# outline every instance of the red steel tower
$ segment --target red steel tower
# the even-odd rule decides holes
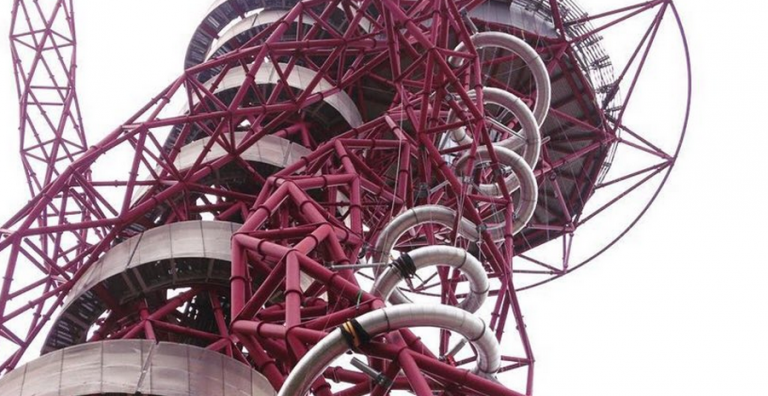
[[[0,396],[122,394],[183,395],[523,395],[533,395],[534,355],[516,293],[566,275],[596,257],[626,233],[654,200],[677,159],[690,108],[690,67],[682,25],[672,0],[652,0],[590,15],[570,0],[216,0],[194,32],[184,60],[184,73],[101,141],[87,146],[75,89],[76,39],[72,0],[14,0],[11,39],[20,104],[21,153],[32,199],[1,227],[0,354]],[[664,92],[667,100],[679,97],[678,120],[650,127],[646,119],[658,114],[643,101],[641,74],[653,66],[652,49],[661,36],[677,40],[682,68],[680,92]],[[602,41],[616,30],[629,51],[609,58]],[[641,27],[636,37],[620,30]]]

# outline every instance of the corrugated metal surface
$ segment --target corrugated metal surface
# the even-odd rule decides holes
[[[70,292],[61,313],[55,321],[45,343],[44,352],[70,346],[84,341],[88,331],[96,319],[107,309],[103,302],[92,290],[101,285],[119,304],[151,291],[200,283],[228,285],[230,273],[230,236],[241,226],[235,223],[212,221],[187,221],[151,229],[114,247],[87,271]]]
[[[240,154],[240,158],[247,161],[267,164],[282,168],[293,163],[310,154],[312,151],[301,145],[280,137],[272,135],[266,135]],[[179,170],[185,170],[191,167],[203,152],[211,137],[207,137],[185,145],[181,150],[174,164]],[[213,144],[209,149],[202,162],[206,163],[222,157],[228,153],[220,144]],[[246,136],[246,132],[235,132],[234,137],[234,145],[238,146]]]
[[[268,381],[260,374],[243,364],[218,353],[187,345],[161,342],[157,344],[148,340],[115,340],[80,345],[60,350],[43,356],[15,370],[0,378],[0,396],[73,396],[97,394],[138,394],[165,396],[268,396],[276,394]]]

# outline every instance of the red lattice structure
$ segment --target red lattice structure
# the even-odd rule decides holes
[[[516,293],[565,275],[596,257],[625,234],[653,202],[677,159],[690,108],[690,68],[682,25],[672,0],[655,0],[588,16],[569,0],[458,1],[218,0],[192,36],[182,75],[98,143],[86,149],[74,85],[75,40],[71,1],[14,1],[12,36],[21,108],[22,155],[33,199],[2,226],[3,281],[0,290],[0,368],[6,389],[23,391],[24,379],[52,360],[126,348],[137,353],[146,370],[109,379],[97,364],[102,393],[165,393],[145,377],[149,364],[165,367],[177,343],[221,353],[226,362],[247,364],[253,386],[226,381],[228,367],[216,381],[252,395],[377,395],[409,393],[420,395],[532,395],[535,359]],[[629,125],[631,103],[663,25],[666,35],[680,42],[683,83],[680,127],[662,135],[643,134]],[[621,68],[616,67],[601,45],[602,35],[644,18],[646,22]],[[598,219],[620,226],[611,236],[585,237],[588,253],[574,260],[574,239]],[[647,193],[622,224],[613,209],[644,188]],[[205,370],[188,362],[183,382],[191,385]],[[40,346],[45,356],[17,370]],[[537,254],[557,246],[556,263]],[[59,368],[61,379],[86,374]],[[187,394],[210,394],[189,385]],[[131,339],[152,340],[156,343],[126,343]],[[195,349],[176,349],[191,357]]]

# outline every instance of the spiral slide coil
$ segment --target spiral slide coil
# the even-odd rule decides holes
[[[372,312],[355,319],[360,327],[371,336],[403,327],[435,327],[456,331],[472,343],[478,352],[476,372],[492,378],[500,366],[498,344],[481,319],[473,314],[483,305],[490,287],[483,265],[465,250],[449,246],[427,246],[410,251],[394,261],[384,270],[377,270],[377,279],[370,293],[396,304],[405,304]],[[514,218],[513,234],[517,234],[528,224],[536,207],[538,187],[532,169],[538,160],[541,142],[540,124],[546,116],[550,98],[550,86],[546,69],[535,51],[523,41],[507,34],[499,33],[480,33],[472,37],[472,42],[479,47],[494,46],[501,47],[522,55],[536,79],[538,96],[534,113],[513,94],[494,88],[483,88],[485,102],[498,105],[514,114],[522,124],[522,138],[513,135],[492,145],[501,166],[511,167],[512,173],[503,180],[508,192],[521,191]],[[470,293],[456,308],[445,306],[424,306],[411,303],[410,299],[396,287],[399,282],[421,268],[435,265],[446,265],[460,270],[470,283]],[[278,396],[305,395],[313,380],[336,358],[350,349],[343,336],[344,329],[338,328],[316,345],[302,358],[286,380]],[[393,219],[380,233],[375,246],[374,262],[383,262],[391,253],[398,239],[410,229],[427,224],[436,224],[452,228],[457,220],[455,210],[439,205],[421,205],[409,209]],[[480,227],[464,217],[458,220],[460,235],[473,241],[481,240]],[[450,132],[450,137],[458,144],[472,144],[474,140],[463,128]],[[497,184],[480,184],[477,189],[484,195],[499,197],[502,193]],[[498,224],[486,229],[493,240],[500,243],[504,240],[504,224]],[[478,164],[490,162],[491,156],[487,147],[479,147],[476,153]],[[456,174],[461,175],[470,155],[464,154],[455,163]],[[448,123],[455,121],[456,115],[451,111],[448,116]],[[460,51],[465,48],[461,46],[455,50]],[[514,149],[522,151],[522,155],[517,153]]]

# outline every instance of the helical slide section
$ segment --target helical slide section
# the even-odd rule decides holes
[[[540,128],[539,122],[529,108],[515,95],[497,88],[487,87],[482,89],[485,103],[498,105],[515,115],[522,125],[521,136],[511,136],[499,142],[494,143],[494,151],[501,165],[511,168],[512,173],[503,180],[509,194],[520,189],[520,195],[516,206],[515,221],[513,225],[513,235],[518,233],[527,226],[535,211],[538,198],[538,185],[535,179],[532,168],[538,161],[541,143]],[[397,240],[410,229],[427,224],[438,224],[451,229],[456,223],[456,213],[453,209],[439,205],[422,205],[407,210],[396,217],[381,231],[374,248],[374,262],[379,263],[387,262]],[[523,41],[511,35],[492,32],[494,33],[479,33],[471,38],[474,44],[481,48],[494,46],[506,49],[522,57],[537,78],[537,105],[541,104],[545,110],[539,110],[540,118],[546,117],[550,95],[550,85],[545,66],[536,52]],[[459,227],[458,233],[463,237],[472,241],[480,240],[480,226],[463,217],[458,223]],[[498,185],[493,183],[483,183],[478,186],[479,193],[487,196],[498,197],[503,194]],[[484,227],[496,243],[504,241],[504,224],[494,224]],[[463,127],[450,132],[450,137],[459,144],[470,144],[473,140]],[[479,147],[475,154],[475,165],[482,164],[492,161],[487,147]],[[394,303],[402,303],[410,301],[400,290],[394,289],[391,293],[390,301]],[[458,159],[454,165],[458,175],[462,175],[470,154],[465,154]],[[454,111],[449,111],[447,123],[453,122],[457,116]],[[382,270],[376,270],[377,277],[381,275]],[[522,150],[522,155],[518,154],[515,149]],[[459,46],[456,50],[463,50],[464,46]],[[474,92],[469,97],[475,98]]]
[[[495,243],[503,243],[505,239],[505,224],[477,224],[465,218],[460,218],[454,209],[438,204],[425,204],[406,209],[384,227],[377,238],[372,259],[375,264],[389,263],[385,266],[374,267],[375,280],[370,292],[393,306],[369,312],[334,330],[313,347],[296,365],[279,391],[278,396],[306,395],[312,383],[335,359],[359,345],[349,342],[362,332],[368,338],[402,328],[419,327],[435,327],[455,332],[465,337],[455,349],[459,349],[467,342],[471,343],[477,355],[475,373],[492,379],[500,367],[500,350],[496,339],[480,318],[473,314],[482,306],[488,295],[490,287],[488,276],[480,260],[462,248],[444,245],[420,247],[409,251],[390,261],[399,239],[411,229],[428,224],[437,224],[450,229],[458,226],[457,234],[473,242],[481,241],[481,232],[487,232]],[[471,39],[477,49],[495,47],[507,50],[521,57],[532,73],[536,84],[536,99],[533,111],[515,94],[493,87],[482,88],[485,105],[494,105],[513,115],[518,123],[519,133],[490,116],[485,117],[491,128],[506,135],[492,144],[494,156],[487,146],[479,144],[474,156],[474,165],[486,165],[496,158],[499,165],[512,171],[502,180],[506,191],[516,196],[512,233],[517,234],[529,223],[535,211],[538,197],[538,185],[532,169],[538,162],[541,143],[540,126],[547,114],[551,93],[547,70],[537,52],[523,41],[511,35],[493,32],[475,34]],[[414,275],[420,268],[443,265],[457,269],[469,285],[469,291],[456,307],[444,305],[415,304],[396,287],[400,282]],[[447,132],[446,137],[458,145],[475,144],[474,139],[464,127]],[[503,191],[497,183],[486,182],[476,186],[478,194],[495,198],[503,198]],[[457,175],[464,175],[470,157],[468,153],[455,160],[452,166]],[[459,117],[454,107],[447,115],[447,123],[455,123]],[[463,62],[454,57],[448,60],[455,65]],[[461,44],[455,51],[466,51]]]
[[[533,115],[540,126],[547,117],[551,98],[551,84],[546,66],[538,53],[529,45],[521,39],[512,35],[500,32],[482,32],[476,34],[471,37],[471,41],[477,50],[488,48],[500,48],[513,53],[520,57],[529,69],[533,75],[536,87],[536,100],[533,111]],[[453,51],[462,52],[466,50],[464,43],[460,43]],[[457,66],[463,63],[459,58],[451,58],[450,62]]]
[[[277,396],[296,396],[305,395],[314,379],[318,377],[332,361],[354,347],[348,340],[362,336],[361,331],[369,338],[398,329],[416,327],[433,327],[452,331],[461,335],[473,345],[477,352],[477,362],[473,372],[483,377],[492,378],[501,366],[501,358],[498,344],[493,333],[480,318],[459,308],[442,305],[403,304],[370,312],[355,319],[353,326],[343,326],[336,329],[326,336],[304,355],[287,378]],[[355,334],[350,334],[350,328],[354,328]]]
[[[463,275],[467,277],[470,285],[470,291],[468,297],[457,306],[466,311],[473,313],[479,309],[487,297],[490,285],[487,275],[480,261],[463,249],[450,246],[427,246],[405,253],[391,264],[378,277],[371,291],[372,294],[385,300],[389,299],[399,282],[411,275],[417,270],[428,266],[441,265],[446,265],[461,271]],[[400,294],[390,300],[396,304],[411,302],[404,295]]]
[[[497,88],[485,87],[482,91],[485,104],[497,105],[514,115],[520,122],[522,129],[519,133],[509,129],[492,119],[490,120],[495,128],[500,129],[513,135],[495,143],[496,146],[514,150],[522,150],[522,156],[530,166],[534,166],[539,157],[541,143],[540,128],[531,111],[519,98],[511,93]],[[451,139],[460,145],[472,144],[473,138],[467,133],[466,128],[457,128],[450,133]],[[448,117],[447,123],[452,123],[456,121],[456,112],[450,111]],[[468,94],[471,99],[476,99],[476,92],[472,91]]]

